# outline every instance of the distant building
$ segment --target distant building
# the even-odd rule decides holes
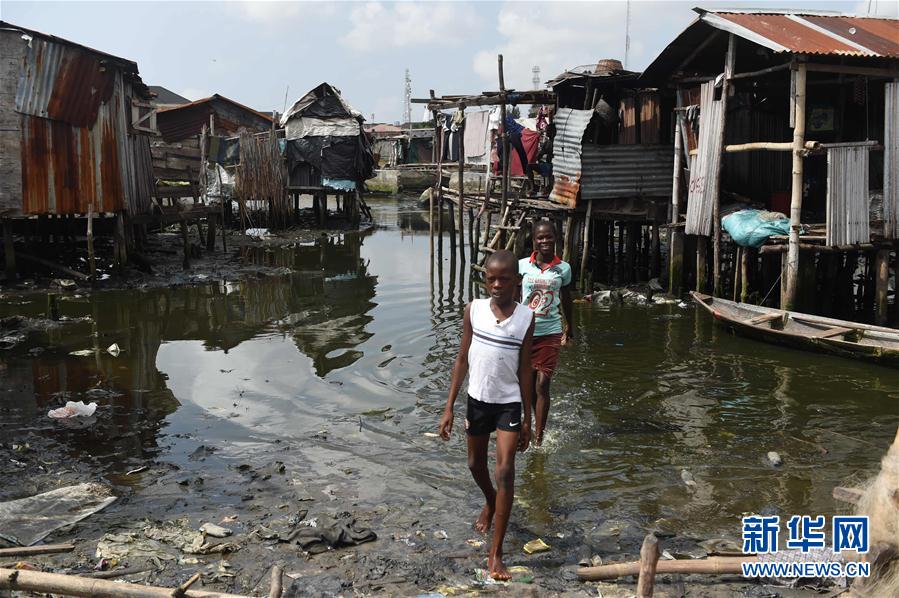
[[[162,86],[154,86],[150,85],[149,89],[153,97],[151,101],[158,108],[166,108],[180,106],[191,102],[192,101]]]

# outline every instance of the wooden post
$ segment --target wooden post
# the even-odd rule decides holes
[[[211,212],[207,212],[207,232],[206,247],[208,251],[214,251],[216,232],[216,224],[217,216]]]
[[[799,236],[801,225],[801,220],[803,176],[803,158],[802,153],[805,142],[805,118],[807,66],[805,62],[799,62],[793,75],[794,87],[793,100],[795,115],[793,142],[792,175],[789,244],[786,262],[786,271],[781,281],[782,291],[782,300],[781,309],[788,310],[793,309],[796,299],[799,268]]]
[[[579,284],[582,291],[589,292],[585,287],[585,278],[587,267],[587,262],[589,261],[590,231],[592,216],[592,205],[593,201],[591,198],[588,202],[585,218],[583,246],[583,253],[580,268]]]
[[[713,295],[721,297],[721,224],[720,219],[721,173],[723,162],[724,145],[729,89],[734,70],[735,52],[735,35],[731,33],[728,40],[728,48],[726,56],[724,76],[721,90],[719,147],[722,154],[717,163],[717,173],[716,177],[718,184],[713,202]]]
[[[430,260],[433,265],[434,258],[434,231],[435,227],[434,216],[435,192],[440,196],[442,184],[442,128],[438,121],[437,110],[432,110],[432,116],[434,120],[434,135],[433,148],[434,159],[437,165],[436,172],[436,183],[431,189],[429,195],[429,232],[430,254]],[[430,89],[431,97],[434,98],[434,91]]]
[[[573,218],[569,212],[565,219],[565,223],[563,239],[563,250],[562,261],[568,262],[570,265],[571,253],[571,239],[574,226],[573,225]]]
[[[660,232],[658,223],[654,222],[651,225],[650,265],[650,278],[656,278],[660,277],[661,267]]]
[[[740,277],[741,283],[740,302],[745,303],[748,301],[750,272],[749,264],[751,259],[753,266],[756,262],[756,258],[755,249],[748,247],[742,248],[740,264]]]
[[[327,203],[327,192],[322,192],[320,196],[319,207],[319,225],[322,229],[327,227],[327,216],[328,212]]]
[[[96,279],[96,264],[94,248],[93,221],[93,206],[91,202],[89,205],[87,224],[87,230],[86,234],[87,238],[87,246],[91,281]]]
[[[617,264],[617,268],[616,268],[618,279],[618,284],[621,284],[625,282],[625,226],[625,222],[619,222],[618,227],[617,250],[616,254]]]
[[[645,536],[640,553],[640,566],[636,593],[638,598],[652,598],[654,590],[654,579],[660,555],[658,539],[652,534]]]
[[[888,301],[887,297],[889,276],[889,265],[890,249],[880,249],[876,252],[875,263],[876,291],[875,292],[875,316],[874,323],[881,326],[886,324],[888,312]]]
[[[640,224],[630,223],[627,226],[627,234],[625,258],[625,282],[633,282],[637,280],[636,272],[638,245],[640,234]]]
[[[464,113],[465,107],[463,103],[458,110],[463,114],[463,119],[457,131],[459,138],[458,182],[458,242],[460,253],[460,260],[463,264],[465,260],[464,229],[464,219],[463,215],[464,203],[464,166],[465,162],[464,133],[465,126]]]
[[[449,227],[448,235],[450,240],[450,251],[455,256],[457,239],[456,236],[456,230],[455,213],[451,199],[445,200],[448,219],[447,223]]]
[[[503,57],[501,53],[498,57],[498,73],[500,96],[501,103],[500,107],[501,129],[503,133],[501,139],[503,150],[501,165],[502,174],[501,189],[501,198],[500,213],[504,215],[507,202],[509,182],[509,170],[510,160],[509,152],[510,148],[508,134],[505,123],[507,114],[506,111],[506,101],[504,81],[503,62]]]
[[[116,215],[115,232],[114,237],[116,262],[119,268],[123,268],[127,263],[128,260],[127,255],[124,218],[124,213],[120,211]]]
[[[683,292],[684,282],[684,232],[679,228],[673,227],[668,230],[668,292],[674,295],[679,295]],[[671,181],[671,214],[669,220],[675,226],[680,219],[681,175],[684,154],[682,143],[683,133],[682,126],[683,116],[678,112],[674,122],[674,174]]]
[[[707,289],[708,249],[707,238],[703,236],[696,236],[696,291],[706,293]]]
[[[733,273],[734,271],[733,282],[732,300],[736,302],[740,296],[742,267],[741,266],[745,250],[743,247],[737,246],[737,250],[734,258]]]
[[[180,228],[183,246],[183,269],[187,271],[190,267],[190,246],[187,222],[182,218],[180,221]]]

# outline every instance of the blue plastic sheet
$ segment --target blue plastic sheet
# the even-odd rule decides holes
[[[735,212],[726,216],[722,220],[722,226],[739,246],[759,248],[769,237],[775,235],[789,235],[790,220],[779,213],[757,210],[747,209]]]

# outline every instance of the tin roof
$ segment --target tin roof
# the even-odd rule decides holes
[[[36,38],[52,44],[59,44],[94,55],[98,60],[111,62],[120,68],[135,88],[139,92],[146,98],[150,97],[149,90],[140,78],[137,64],[133,61],[97,50],[56,36],[23,27],[4,21],[0,20],[0,31],[7,31],[20,32],[32,38]]]
[[[699,15],[698,20],[778,52],[824,55],[884,57],[899,57],[899,19],[863,17],[816,12],[788,11],[780,12],[716,11],[694,8]]]

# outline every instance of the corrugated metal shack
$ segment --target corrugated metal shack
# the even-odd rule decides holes
[[[674,292],[687,286],[725,296],[848,319],[899,320],[895,306],[888,311],[888,282],[895,263],[896,240],[899,235],[899,191],[894,173],[899,169],[899,93],[899,20],[810,11],[711,11],[695,9],[699,17],[653,61],[640,78],[643,85],[665,86],[676,94],[673,188],[671,197],[670,280]],[[741,208],[755,209],[766,222],[781,222],[784,232],[752,241],[728,221],[724,224],[733,234],[722,234],[722,217]],[[771,212],[785,214],[780,221]]]
[[[140,110],[150,97],[134,62],[91,49],[69,41],[0,21],[0,193],[0,214],[6,217],[85,214],[89,211],[108,213],[124,211],[130,215],[144,213],[149,209],[152,180],[148,135],[151,130],[143,118],[149,110]]]
[[[555,132],[552,163],[554,183],[549,199],[576,210],[576,230],[587,256],[582,262],[582,285],[589,286],[586,272],[592,273],[591,278],[605,282],[628,283],[660,276],[660,229],[668,220],[667,207],[671,192],[672,153],[669,115],[674,104],[673,95],[641,84],[638,73],[625,70],[617,59],[605,59],[566,71],[547,83],[556,94],[558,107],[554,116]]]
[[[135,62],[108,54],[54,36],[0,21],[0,213],[3,223],[7,281],[16,277],[14,233],[62,234],[70,235],[75,215],[115,215],[116,260],[125,261],[127,239],[124,217],[136,217],[148,213],[153,189],[149,137],[154,132],[155,112],[147,101],[152,97],[140,77]],[[23,252],[20,257],[41,263],[40,259]]]
[[[235,137],[242,128],[254,133],[271,131],[273,123],[272,117],[218,94],[209,97],[172,107],[159,109],[156,116],[159,135],[152,140],[151,149],[153,161],[153,172],[158,184],[157,193],[158,197],[193,197],[199,201],[202,187],[201,140],[204,134],[208,137]]]

